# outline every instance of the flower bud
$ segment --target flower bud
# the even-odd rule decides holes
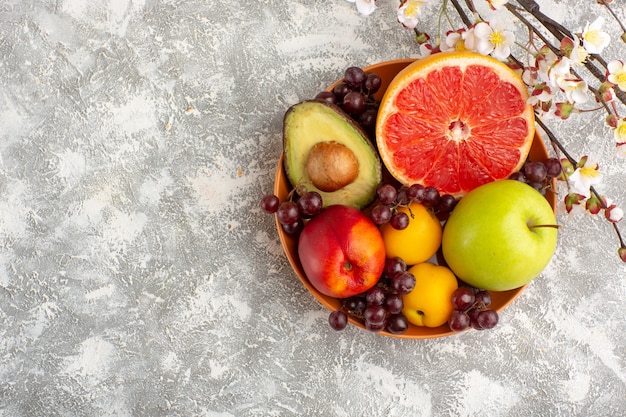
[[[618,254],[622,261],[626,263],[626,247],[620,247],[618,250]]]
[[[586,198],[584,195],[576,193],[571,193],[567,195],[566,195],[564,199],[565,207],[567,212],[570,213],[574,207],[576,205],[580,205],[582,201]]]
[[[556,103],[556,106],[555,115],[563,120],[564,120],[568,119],[571,114],[575,111],[574,104],[567,102],[558,102],[560,103]]]
[[[416,32],[416,38],[415,36],[416,43],[420,45],[425,43],[430,40],[430,36],[426,33],[422,32]]]
[[[575,169],[573,164],[566,158],[563,158],[559,161],[561,162],[562,170],[561,176],[558,178],[565,181],[570,175],[574,173]]]
[[[613,129],[615,129],[617,126],[619,120],[616,114],[610,114],[610,115],[606,117],[606,122],[609,127]]]
[[[590,212],[592,214],[598,214],[605,205],[605,204],[598,199],[595,194],[593,194],[587,199],[586,204],[586,210]]]
[[[613,204],[612,204],[604,210],[604,212],[606,219],[610,222],[615,223],[621,221],[624,215],[624,213],[622,209]]]
[[[613,101],[614,101],[615,97],[614,93],[613,86],[610,82],[606,81],[602,83],[598,89],[599,99],[600,100],[605,103],[609,103]]]

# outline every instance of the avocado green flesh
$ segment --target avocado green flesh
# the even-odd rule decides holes
[[[317,191],[322,197],[324,206],[339,204],[363,208],[372,202],[376,194],[376,189],[382,178],[381,162],[374,148],[360,127],[338,107],[321,101],[304,101],[291,107],[285,114],[283,130],[284,150],[284,167],[291,184],[294,188],[299,184],[305,185],[308,191]],[[359,162],[359,171],[355,181],[333,192],[323,192],[313,185],[307,173],[306,164],[310,150],[316,143],[333,141],[342,144],[352,151]]]

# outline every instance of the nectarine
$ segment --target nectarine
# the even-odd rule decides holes
[[[376,284],[382,274],[386,257],[385,246],[379,229],[368,217],[356,208],[342,205],[333,205],[326,208],[306,224],[299,237],[298,253],[305,275],[313,286],[320,292],[326,295],[338,298],[346,298],[365,292]]]

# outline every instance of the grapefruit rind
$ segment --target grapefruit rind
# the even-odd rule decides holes
[[[505,178],[522,167],[527,157],[535,134],[534,113],[531,105],[527,104],[528,90],[518,75],[505,64],[493,58],[471,52],[447,52],[436,54],[420,59],[409,65],[394,77],[381,100],[376,127],[377,146],[383,163],[391,175],[404,185],[419,184],[436,187],[440,192],[460,197],[482,184]]]

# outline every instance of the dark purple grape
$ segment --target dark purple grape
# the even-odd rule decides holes
[[[373,323],[366,321],[365,322],[365,328],[370,331],[374,332],[378,332],[384,330],[386,326],[386,319],[382,319],[384,320],[380,323]]]
[[[390,314],[397,314],[401,313],[403,306],[403,301],[402,297],[398,294],[388,294],[386,297],[383,305]]]
[[[408,196],[408,191],[409,187],[405,186],[401,186],[397,191],[396,202],[401,205],[407,205],[411,202]]]
[[[374,94],[380,89],[382,82],[381,77],[376,74],[372,73],[368,73],[363,85],[366,93],[372,95],[370,94]]]
[[[491,329],[495,327],[498,323],[499,317],[496,311],[488,309],[480,312],[477,316],[477,324],[483,329]]]
[[[407,197],[412,201],[417,202],[421,202],[423,197],[424,190],[424,186],[420,184],[413,184],[408,188],[407,193]]]
[[[416,281],[414,275],[409,272],[404,272],[399,274],[392,278],[392,286],[397,293],[401,295],[407,294],[411,292],[415,286]]]
[[[332,92],[326,91],[322,91],[315,96],[315,99],[327,102],[333,104],[337,105],[337,99],[334,93]]]
[[[291,225],[298,221],[300,217],[300,213],[297,204],[291,201],[283,201],[279,206],[276,213],[279,222],[283,225]]]
[[[280,200],[276,195],[270,194],[271,195],[266,195],[261,199],[260,204],[261,209],[267,213],[272,214],[276,213],[278,209],[280,204]]]
[[[490,306],[492,301],[492,299],[491,295],[488,291],[484,290],[481,290],[476,292],[475,297],[475,301],[479,306],[483,306],[486,308]]]
[[[355,315],[362,315],[367,305],[365,300],[361,297],[352,297],[345,300],[343,304],[346,309],[351,313]]]
[[[518,181],[526,183],[527,181],[527,180],[524,174],[520,171],[516,171],[509,176],[509,179]]]
[[[409,217],[405,212],[401,212],[397,211],[393,213],[389,222],[390,224],[393,228],[398,230],[402,230],[408,227],[409,221]]]
[[[393,334],[400,334],[404,333],[408,329],[409,325],[407,320],[404,315],[400,314],[391,314],[387,319],[386,330]]]
[[[396,199],[397,194],[397,190],[392,185],[388,184],[381,184],[376,191],[379,199],[381,203],[386,204],[392,204]]]
[[[365,110],[365,98],[360,92],[356,91],[351,91],[346,94],[343,99],[342,108],[348,113],[352,115],[357,115],[361,113]]]
[[[384,274],[391,278],[392,278],[399,274],[407,271],[407,264],[401,258],[397,257],[393,257],[391,258],[387,258],[385,262],[384,269]]]
[[[551,178],[555,178],[559,176],[561,174],[562,170],[562,166],[560,162],[557,158],[548,158],[544,163],[544,164],[546,168],[546,175]]]
[[[467,313],[470,319],[470,324],[474,329],[479,330],[483,330],[482,326],[479,324],[478,320],[478,316],[483,310],[482,310],[478,308],[471,308]]]
[[[431,186],[424,187],[421,203],[426,207],[435,207],[438,203],[440,199],[440,193],[436,188]]]
[[[297,203],[301,216],[306,217],[310,217],[314,216],[320,212],[323,207],[323,203],[321,195],[317,192],[313,191],[310,191],[301,196],[298,200]]]
[[[370,215],[371,220],[377,225],[381,225],[390,221],[392,217],[392,212],[390,207],[384,204],[376,204],[372,209]]]
[[[344,77],[345,82],[354,89],[359,89],[363,86],[364,82],[367,78],[366,73],[360,67],[351,66],[345,70]]]
[[[422,201],[422,196],[424,192],[424,186],[421,184],[412,184],[406,192],[406,196],[412,201],[414,201],[418,202]]]
[[[288,234],[291,235],[295,235],[299,234],[302,230],[304,226],[304,224],[300,218],[293,223],[289,224],[281,224],[282,229]]]
[[[361,126],[367,131],[372,131],[375,127],[378,112],[377,109],[371,108],[366,108],[358,117],[358,121]]]
[[[462,331],[466,329],[470,326],[470,318],[464,311],[454,310],[451,315],[448,322],[450,329],[457,332]]]
[[[528,162],[524,167],[524,174],[530,183],[531,182],[541,183],[545,180],[547,175],[547,171],[546,167],[543,162],[536,161],[532,162]]]
[[[437,206],[438,210],[443,211],[445,211],[449,213],[452,212],[458,201],[453,195],[449,194],[443,194],[445,195],[441,195],[439,202]]]
[[[462,311],[466,311],[475,304],[475,296],[474,292],[471,288],[465,287],[459,287],[453,292],[451,301],[455,309]]]
[[[330,313],[329,318],[329,324],[331,328],[338,331],[342,330],[346,327],[348,322],[348,317],[343,311],[337,310]]]
[[[340,102],[348,93],[352,91],[348,85],[348,84],[344,82],[341,82],[335,86],[332,91],[336,98],[337,102]]]
[[[382,305],[385,300],[385,292],[379,287],[376,286],[369,289],[366,293],[366,303],[369,305]]]
[[[386,316],[386,311],[382,305],[370,305],[365,308],[363,315],[364,319],[367,323],[374,324],[382,324]]]

